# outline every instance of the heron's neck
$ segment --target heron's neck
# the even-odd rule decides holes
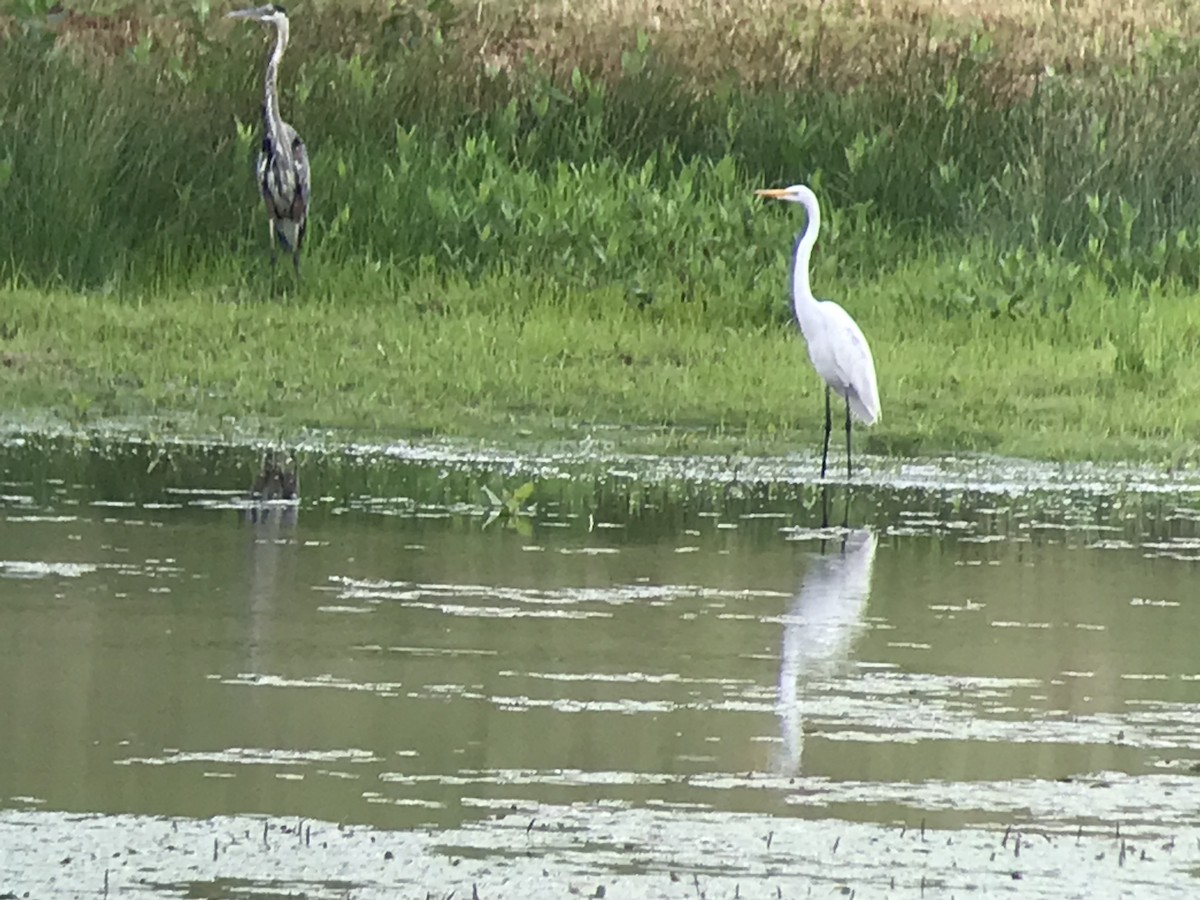
[[[289,39],[289,27],[286,19],[275,23],[276,33],[275,44],[266,68],[264,87],[264,105],[263,109],[264,125],[270,135],[281,135],[283,130],[283,122],[279,108],[277,84],[278,69]]]
[[[820,214],[818,204],[804,197],[801,202],[807,212],[807,222],[796,243],[793,276],[793,299],[795,315],[802,330],[806,335],[810,333],[809,325],[816,308],[816,301],[811,291],[809,276],[810,258],[817,239],[820,226]]]

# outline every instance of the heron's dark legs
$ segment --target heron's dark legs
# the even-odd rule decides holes
[[[278,289],[278,256],[277,237],[274,218],[269,216],[267,220],[268,226],[268,242],[270,250],[270,290],[273,295]]]
[[[821,529],[828,528],[829,514],[829,486],[827,482],[822,485],[822,514]]]
[[[300,256],[305,239],[306,231],[306,221],[301,221],[298,228],[297,238],[293,250],[293,264],[297,282],[300,280]]]
[[[846,401],[845,432],[846,436],[847,464],[847,478],[848,480],[852,477],[851,460],[851,416],[849,404],[847,396]]]
[[[271,253],[271,262],[272,274],[275,270],[277,265],[277,239],[274,219],[269,217],[268,220],[269,245]]]
[[[821,474],[822,479],[826,477],[827,460],[831,431],[831,414],[830,399],[831,389],[827,386],[826,394],[825,413],[825,426],[822,461]]]

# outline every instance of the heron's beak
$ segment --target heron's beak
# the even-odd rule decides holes
[[[756,195],[764,198],[783,199],[788,196],[788,191],[785,189],[758,189],[754,191]]]
[[[226,18],[251,19],[263,19],[262,10],[256,9],[244,9],[231,11],[226,14]]]

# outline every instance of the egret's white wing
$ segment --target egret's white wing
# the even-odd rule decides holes
[[[852,413],[861,421],[869,425],[878,421],[881,413],[873,356],[862,330],[846,310],[833,301],[820,301],[818,305],[819,329],[813,329],[813,334],[805,334],[811,360],[819,375],[834,391],[848,400]]]

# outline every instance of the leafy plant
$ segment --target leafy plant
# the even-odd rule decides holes
[[[483,527],[487,527],[497,520],[524,535],[532,534],[532,525],[530,519],[536,512],[536,505],[529,502],[537,488],[532,481],[527,481],[511,491],[505,491],[502,498],[485,485],[481,487],[488,498],[490,509]]]

